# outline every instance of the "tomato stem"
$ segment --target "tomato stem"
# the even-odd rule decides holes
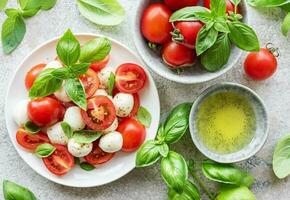
[[[273,43],[267,43],[266,45],[266,49],[270,51],[275,57],[279,57],[280,56],[279,49],[280,48],[276,48]]]

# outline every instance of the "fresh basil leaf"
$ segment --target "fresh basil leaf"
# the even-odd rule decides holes
[[[217,17],[221,16],[225,16],[226,14],[226,1],[224,0],[211,0],[210,3],[210,8],[212,16]]]
[[[65,34],[61,37],[57,44],[57,49],[56,47],[58,57],[59,57],[62,62],[67,65],[71,65],[77,62],[80,56],[80,44],[73,34],[70,29],[68,29]]]
[[[57,78],[52,75],[52,71],[54,71],[54,69],[46,69],[42,71],[41,71],[34,82],[33,85],[29,91],[29,97],[33,99],[39,97],[44,97],[54,93],[56,91],[62,86],[62,83],[63,81]]]
[[[80,158],[76,157],[74,157],[74,164],[76,165],[80,165]]]
[[[256,198],[252,192],[246,187],[237,187],[239,188],[234,188],[223,191],[216,197],[216,200],[234,200],[236,199],[241,200],[256,200]]]
[[[81,164],[80,162],[80,166],[83,170],[87,171],[91,171],[95,169],[95,166],[92,165],[86,162],[82,162]]]
[[[212,27],[209,29],[207,29],[207,25],[205,26],[203,26],[201,30],[199,32],[197,38],[196,47],[196,51],[198,56],[200,55],[212,46],[213,46],[217,39],[218,35],[218,31],[217,31]]]
[[[247,3],[252,6],[257,7],[276,7],[284,5],[290,2],[288,1],[290,0],[247,0]]]
[[[192,7],[186,7],[179,10],[178,10],[172,14],[169,20],[172,24],[172,22],[181,21],[188,21],[199,20],[203,22],[209,22],[207,21],[211,20],[211,15],[210,10],[207,9],[207,8],[199,6],[196,6]]]
[[[4,53],[9,54],[20,44],[24,37],[26,30],[26,26],[24,21],[22,17],[18,15],[15,15],[17,16],[7,18],[2,25],[2,32],[1,36]]]
[[[13,182],[6,180],[4,180],[3,183],[3,187],[4,199],[7,200],[37,200],[37,199],[33,193],[28,189]]]
[[[163,157],[161,161],[161,170],[162,176],[168,187],[173,189],[178,193],[182,193],[184,189],[184,186],[188,177],[188,170],[186,162],[182,156],[176,152],[170,151],[167,156],[168,157]]]
[[[288,13],[284,19],[283,22],[281,29],[284,36],[287,36],[290,29],[290,13]]]
[[[201,197],[197,188],[191,181],[187,180],[184,186],[183,192],[179,194],[174,189],[170,188],[169,187],[168,196],[169,200],[201,200]]]
[[[177,142],[184,134],[188,128],[189,122],[189,115],[191,108],[192,104],[190,103],[184,103],[179,105],[174,108],[169,116],[168,116],[164,126],[165,138],[166,143],[171,144]]]
[[[124,19],[125,15],[125,11],[121,5],[119,4],[117,0],[77,0],[78,9],[83,16],[92,22],[100,25],[111,26],[117,25],[121,23]]]
[[[87,108],[87,106],[86,95],[85,90],[80,80],[76,78],[74,79],[69,79],[65,81],[64,87],[67,94],[74,103],[84,110],[88,109]]]
[[[258,39],[256,34],[253,29],[245,24],[241,23],[242,22],[234,21],[236,22],[232,22],[228,23],[229,29],[230,29],[230,33],[229,35],[232,42],[236,44],[236,46],[243,50],[248,51],[259,51],[260,47]]]
[[[138,121],[146,127],[148,127],[146,128],[150,127],[152,118],[150,112],[144,107],[140,106],[137,113],[137,117]]]
[[[157,132],[157,140],[162,143],[165,139],[166,137],[166,132],[164,130],[164,124],[160,124]]]
[[[90,65],[89,63],[80,63],[76,64],[73,64],[71,67],[69,66],[70,71],[73,73],[74,77],[78,78],[81,75],[86,74],[86,72],[87,72]]]
[[[51,71],[51,75],[58,79],[63,80],[70,79],[68,78],[73,78],[76,77],[72,75],[74,74],[72,74],[70,69],[67,67],[62,67],[60,68],[54,69]]]
[[[8,0],[0,0],[0,10],[2,10],[6,7]]]
[[[34,134],[38,133],[41,129],[41,128],[37,126],[37,125],[30,121],[27,121],[24,125],[24,129],[28,132],[32,134]]]
[[[8,8],[5,10],[5,14],[9,17],[15,17],[19,15],[20,15],[20,11],[21,10],[12,8]]]
[[[21,13],[22,17],[27,18],[34,16],[38,13],[39,9],[40,8],[33,8],[35,9],[30,9],[22,10]]]
[[[213,46],[204,53],[201,56],[201,63],[207,71],[214,72],[220,70],[226,63],[227,65],[231,52],[231,44],[228,34],[220,34],[217,40]]]
[[[282,6],[280,6],[284,11],[289,12],[290,12],[290,0],[288,3]]]
[[[22,10],[37,9],[39,9],[41,6],[41,1],[39,0],[18,0],[18,4],[19,3]]]
[[[55,5],[57,1],[58,0],[40,0],[41,2],[41,9],[44,10],[48,10],[55,6]]]
[[[242,171],[230,164],[224,164],[216,163],[212,161],[204,161],[202,164],[202,169],[203,173],[208,179],[221,183],[229,184],[239,186],[244,186],[249,187],[253,184],[254,180],[254,179],[249,173],[245,172]]]
[[[100,37],[101,38],[96,38],[85,43],[83,47],[81,48],[80,59],[81,62],[89,62],[100,61],[102,60],[110,53],[111,49],[111,42],[109,39]]]
[[[101,137],[103,135],[99,132],[90,130],[79,130],[81,131],[76,131],[73,136],[74,140],[78,143],[82,143],[86,144],[91,143],[95,141]]]
[[[46,143],[38,145],[36,149],[35,148],[35,153],[37,156],[43,158],[48,157],[57,149],[54,146],[48,143]]]
[[[144,167],[149,166],[155,163],[160,159],[159,146],[157,142],[153,140],[149,140],[142,144],[142,145],[137,152],[136,159],[136,167]]]
[[[214,23],[214,27],[216,31],[217,30],[219,32],[225,33],[229,33],[230,31],[226,22],[227,21],[222,21]]]
[[[114,73],[111,72],[109,77],[108,88],[108,93],[111,97],[113,94],[113,92],[115,84],[115,77]]]
[[[165,143],[163,143],[159,145],[159,152],[161,156],[166,157],[167,157],[167,156],[169,152],[169,148],[167,144]]]
[[[68,138],[72,138],[74,133],[73,132],[73,131],[70,125],[66,122],[61,122],[61,127],[63,131],[67,137]]]
[[[286,177],[290,174],[290,135],[288,135],[279,140],[279,141],[276,146],[274,151],[273,160],[273,170],[275,174],[278,178],[282,179]]]

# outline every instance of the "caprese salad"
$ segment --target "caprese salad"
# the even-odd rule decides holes
[[[19,128],[16,134],[16,140],[20,146],[40,157],[49,171],[56,175],[62,176],[72,169],[76,163],[80,163],[81,169],[90,170],[96,166],[107,162],[113,158],[117,151],[130,152],[136,151],[144,141],[146,136],[146,127],[150,126],[151,116],[147,109],[141,106],[138,93],[143,89],[146,83],[147,76],[142,67],[134,63],[121,63],[116,69],[107,65],[110,61],[111,42],[106,38],[96,38],[81,45],[69,29],[58,41],[56,50],[57,54],[56,59],[46,64],[42,63],[31,68],[27,73],[25,79],[25,85],[28,91],[29,100],[20,100],[14,108],[13,117]]]

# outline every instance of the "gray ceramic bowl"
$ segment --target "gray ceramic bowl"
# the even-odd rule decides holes
[[[227,72],[229,70],[236,64],[242,53],[241,50],[234,46],[231,53],[228,64],[224,66],[224,68],[216,72],[211,73],[204,70],[200,64],[198,63],[193,67],[186,69],[183,73],[179,75],[175,72],[169,69],[168,69],[167,65],[163,63],[161,57],[148,48],[148,45],[145,39],[144,39],[140,30],[140,22],[144,11],[148,6],[151,2],[157,2],[159,1],[145,0],[137,0],[136,3],[135,15],[133,17],[133,23],[132,27],[135,27],[132,31],[135,44],[139,54],[144,61],[154,72],[167,79],[176,82],[186,84],[192,84],[205,82],[216,78]],[[243,20],[246,24],[248,22],[246,5],[245,0],[241,0],[241,11],[244,16]]]
[[[247,87],[239,84],[233,83],[221,83],[212,86],[203,91],[201,95],[196,99],[192,107],[190,115],[190,130],[192,139],[195,145],[199,150],[202,153],[207,157],[215,161],[222,163],[232,163],[241,161],[249,158],[257,153],[261,149],[265,142],[268,136],[268,120],[266,108],[264,104],[262,99],[253,91]],[[237,152],[228,154],[221,154],[215,153],[207,149],[198,136],[195,121],[195,116],[198,110],[201,103],[209,96],[222,91],[231,91],[236,92],[244,96],[248,99],[254,110],[256,117],[256,130],[253,138],[251,142],[241,150]]]

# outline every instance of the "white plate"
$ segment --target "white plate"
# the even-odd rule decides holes
[[[135,165],[135,159],[136,153],[128,153],[118,152],[111,161],[98,167],[92,171],[84,171],[79,166],[75,166],[70,172],[62,177],[58,177],[49,172],[44,165],[41,159],[28,152],[18,145],[15,136],[18,126],[14,122],[11,114],[14,106],[19,100],[27,98],[28,93],[24,85],[25,76],[28,70],[33,66],[39,63],[47,63],[56,57],[56,46],[58,38],[54,38],[39,47],[26,57],[15,73],[10,83],[6,98],[5,111],[6,123],[10,139],[21,157],[32,168],[39,174],[52,181],[63,185],[77,187],[89,187],[102,185],[118,179],[134,169]],[[147,108],[150,112],[152,116],[152,124],[147,130],[147,134],[146,139],[151,139],[155,138],[159,122],[160,114],[160,105],[158,93],[153,79],[146,68],[144,69],[147,75],[148,79],[144,89],[139,93],[140,97],[141,105]],[[111,57],[108,66],[116,68],[121,64],[127,62],[132,62],[142,66],[143,64],[135,54],[123,45],[113,39],[109,39],[112,41],[112,49],[110,55]],[[91,34],[76,34],[81,44],[98,36]]]

